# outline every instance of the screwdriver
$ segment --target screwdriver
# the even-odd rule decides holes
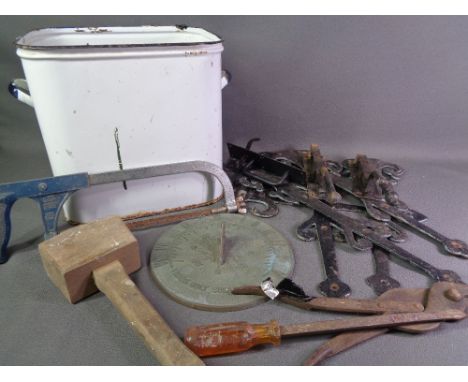
[[[185,344],[196,354],[201,357],[243,352],[255,346],[262,344],[280,345],[282,337],[333,333],[347,331],[364,330],[376,328],[390,327],[413,323],[460,320],[466,317],[464,312],[454,309],[436,312],[403,313],[346,319],[331,320],[289,325],[279,325],[276,320],[261,324],[252,324],[244,321],[236,322],[212,324],[204,326],[195,326],[187,329],[184,339]]]

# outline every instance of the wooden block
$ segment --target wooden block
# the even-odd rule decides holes
[[[43,242],[39,246],[39,250],[44,267],[49,277],[71,303],[74,303],[97,291],[92,275],[93,270],[118,259],[128,274],[138,270],[141,266],[138,243],[136,239],[119,217],[111,217],[71,228],[48,240]]]

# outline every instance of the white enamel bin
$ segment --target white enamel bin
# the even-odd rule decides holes
[[[195,160],[204,160],[222,167],[222,113],[221,90],[229,81],[227,73],[221,70],[222,39],[202,29],[182,26],[142,26],[138,27],[75,28],[52,28],[33,31],[17,40],[17,54],[21,58],[26,80],[14,80],[10,86],[11,93],[21,101],[34,107],[54,176],[82,172],[92,173]],[[65,215],[68,221],[86,222],[112,214],[122,216],[210,202],[222,195],[221,185],[211,176],[199,173],[191,173],[128,182],[126,190],[121,182],[78,191],[65,205]]]

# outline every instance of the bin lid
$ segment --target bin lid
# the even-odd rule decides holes
[[[220,37],[201,28],[190,27],[183,25],[177,25],[173,26],[149,26],[127,27],[81,27],[59,28],[48,28],[32,31],[17,39],[16,46],[22,49],[43,50],[81,48],[114,48],[164,46],[186,46],[212,44],[217,44],[223,42]]]

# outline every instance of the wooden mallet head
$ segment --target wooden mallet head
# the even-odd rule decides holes
[[[119,217],[110,217],[90,223],[84,224],[68,229],[39,245],[39,250],[44,267],[50,279],[63,293],[70,303],[74,303],[98,291],[93,278],[93,271],[116,260],[120,262],[128,275],[141,267],[138,242],[130,231]]]
[[[40,244],[39,249],[43,264],[49,277],[72,304],[99,290],[107,296],[115,307],[131,325],[134,331],[138,333],[150,351],[162,365],[205,365],[202,361],[185,346],[128,276],[128,274],[138,270],[141,265],[137,240],[119,217],[112,217],[71,228],[52,238]]]

